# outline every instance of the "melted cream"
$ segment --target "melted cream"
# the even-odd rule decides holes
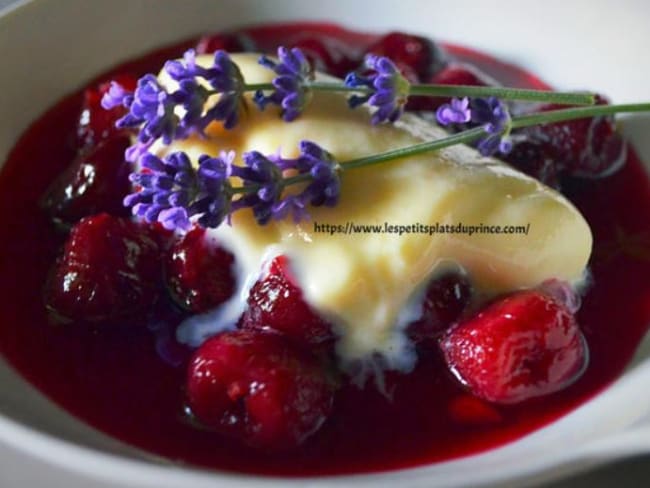
[[[419,311],[420,289],[446,263],[455,262],[468,272],[476,288],[488,295],[535,286],[551,277],[576,283],[582,276],[591,251],[592,238],[589,227],[578,211],[563,196],[495,159],[484,158],[467,146],[456,146],[449,149],[343,173],[341,203],[335,208],[311,208],[311,220],[296,225],[290,220],[257,226],[249,209],[235,213],[231,226],[223,225],[211,233],[235,255],[238,263],[240,291],[230,302],[207,317],[208,334],[232,324],[243,309],[247,291],[271,255],[287,254],[308,303],[336,323],[341,334],[339,353],[344,360],[362,359],[378,353],[389,367],[407,368],[413,359],[402,329]],[[160,153],[182,149],[196,159],[201,153],[217,154],[222,150],[235,150],[238,155],[253,149],[269,154],[279,151],[286,157],[298,156],[298,143],[304,139],[313,140],[343,161],[446,136],[445,131],[409,115],[396,125],[370,126],[368,111],[348,109],[344,95],[333,93],[316,93],[307,111],[293,123],[282,122],[274,106],[262,112],[252,107],[235,130],[227,131],[216,125],[209,127],[210,139],[193,138],[155,149]],[[528,234],[382,234],[332,235],[314,232],[314,223],[346,226],[349,221],[358,224],[399,224],[530,225]],[[249,83],[268,82],[274,74],[256,64],[258,55],[233,55]],[[187,323],[179,332],[179,337],[190,343]],[[200,57],[198,63],[209,64],[212,57]],[[162,82],[172,83],[163,73]]]

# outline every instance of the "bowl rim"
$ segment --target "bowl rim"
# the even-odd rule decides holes
[[[207,469],[170,463],[159,464],[145,460],[131,459],[95,448],[82,446],[55,436],[6,416],[0,411],[0,442],[55,466],[96,479],[137,486],[173,487],[183,484],[198,488],[215,486],[215,481],[221,482],[220,486],[266,486],[270,487],[303,486],[306,482],[315,487],[348,486],[353,480],[356,486],[394,486],[395,481],[405,476],[408,486],[429,486],[432,466],[450,466],[460,461],[456,459],[435,464],[376,473],[328,476],[320,478],[271,477]],[[491,485],[506,481],[531,482],[547,481],[589,468],[605,453],[612,460],[629,452],[608,452],[608,446],[596,444],[575,458],[562,458],[557,455],[537,460],[537,464],[527,464],[525,468],[492,471],[492,477],[482,482],[473,481],[473,486]],[[644,385],[644,378],[650,378],[650,361],[646,360],[613,384],[607,389],[625,391],[628,401],[635,401],[637,389],[632,395],[630,384]],[[25,8],[44,3],[33,0],[19,0],[0,9],[0,21],[4,21]],[[576,416],[585,408],[590,409],[602,396],[602,393],[554,423]],[[462,462],[480,458],[485,455],[481,453],[460,458]],[[516,442],[488,451],[493,452],[511,448]],[[461,486],[457,479],[446,486]],[[552,467],[561,469],[556,471],[548,471]]]

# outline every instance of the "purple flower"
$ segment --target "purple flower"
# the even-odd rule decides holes
[[[186,79],[192,79],[196,77],[202,77],[207,78],[209,70],[196,64],[196,53],[194,49],[188,49],[183,56],[183,60],[170,60],[165,63],[164,69],[173,80],[180,81]]]
[[[173,112],[177,101],[161,87],[154,75],[148,74],[138,80],[137,88],[131,98],[122,97],[122,102],[127,101],[129,112],[115,123],[118,128],[135,127],[141,127],[138,136],[139,143],[148,143],[161,137],[167,145],[175,138],[179,120],[178,116]],[[119,97],[111,94],[111,90],[108,91],[101,102],[105,106],[111,106]]]
[[[153,145],[154,139],[145,143],[137,142],[133,145],[126,149],[125,154],[125,160],[134,163],[138,162],[141,157],[148,153],[149,149]]]
[[[403,77],[390,58],[367,54],[364,61],[365,67],[374,72],[367,76],[362,76],[353,72],[348,74],[345,79],[345,85],[349,87],[363,87],[371,89],[364,95],[353,95],[349,97],[348,103],[351,108],[355,108],[367,102],[369,105],[377,108],[372,117],[371,122],[375,125],[386,121],[394,122],[402,116],[410,91],[410,84],[407,79]]]
[[[186,231],[191,227],[193,221],[206,228],[216,228],[236,210],[251,208],[258,223],[264,225],[273,219],[278,220],[291,215],[296,222],[308,217],[306,206],[335,206],[338,202],[340,191],[339,165],[329,153],[313,142],[303,140],[300,145],[300,154],[297,158],[285,159],[277,155],[266,156],[254,150],[243,154],[244,166],[234,165],[235,152],[222,152],[219,157],[201,156],[198,161],[198,169],[193,167],[187,155],[182,152],[175,152],[161,159],[152,154],[146,153],[140,158],[141,170],[130,175],[130,180],[140,188],[124,199],[124,205],[132,208],[133,214],[149,222],[160,222],[166,229]],[[284,189],[290,184],[307,182],[301,193],[283,196]],[[234,189],[229,181],[232,176],[242,180],[242,186]],[[283,174],[284,170],[292,170],[298,174],[285,178]],[[233,200],[236,194],[242,195]]]
[[[133,207],[133,214],[151,223],[160,222],[166,229],[186,231],[191,227],[191,217],[198,215],[198,222],[205,227],[217,227],[229,215],[231,194],[227,168],[232,162],[235,153],[224,153],[218,158],[202,157],[199,161],[199,168],[195,171],[186,153],[176,151],[161,159],[151,154],[145,154],[140,160],[142,171],[131,174],[130,180],[141,188],[124,199],[124,206]]]
[[[183,139],[194,133],[203,134],[207,126],[213,121],[223,121],[224,127],[233,128],[238,121],[238,113],[244,102],[243,96],[245,84],[241,72],[225,51],[216,51],[212,67],[204,68],[197,64],[194,51],[189,49],[184,55],[183,60],[168,61],[165,66],[167,73],[178,82],[178,88],[174,91],[165,90],[154,75],[148,74],[139,79],[136,90],[132,93],[127,91],[117,83],[113,82],[101,102],[103,108],[110,109],[120,106],[128,108],[127,114],[116,122],[117,128],[138,127],[137,143],[127,151],[126,157],[128,161],[135,162],[149,149],[155,140],[162,139],[165,144],[170,144],[175,139]],[[221,94],[218,101],[212,108],[204,109],[210,95]],[[204,78],[212,89],[207,88],[200,83],[197,78]],[[183,108],[180,117],[176,110],[177,106]]]
[[[165,69],[169,75],[179,83],[179,89],[173,95],[178,104],[183,106],[187,113],[182,117],[180,125],[184,135],[195,131],[202,134],[207,126],[214,121],[222,121],[226,129],[234,128],[238,121],[239,111],[244,103],[243,96],[245,83],[239,67],[233,62],[228,53],[222,50],[215,52],[213,64],[209,68],[204,68],[196,64],[195,54],[194,50],[187,50],[182,61],[176,60],[166,62]],[[209,96],[216,94],[220,95],[218,102],[204,113],[204,108]],[[199,84],[196,78],[202,78],[208,82],[212,90],[207,89]]]
[[[337,205],[340,195],[340,167],[331,154],[316,144],[310,141],[301,141],[300,146],[301,154],[298,159],[297,166],[298,170],[302,173],[309,173],[312,181],[300,195],[300,197],[313,206],[327,206],[331,207]]]
[[[511,118],[506,105],[495,97],[483,98],[462,99],[452,98],[449,104],[441,105],[436,113],[436,118],[439,124],[445,126],[451,126],[452,131],[464,130],[469,128],[482,126],[487,134],[475,144],[479,152],[484,156],[494,155],[498,152],[505,154],[509,153],[512,149],[513,144],[510,138],[511,124]]]
[[[488,156],[493,155],[499,152],[503,154],[508,154],[512,149],[512,143],[508,137],[504,137],[500,134],[492,134],[479,141],[477,148],[480,154],[484,156]]]
[[[298,223],[303,220],[307,220],[309,218],[306,206],[305,198],[303,198],[299,195],[290,195],[285,198],[273,206],[272,213],[276,220],[282,220],[291,215],[294,223]]]
[[[459,124],[469,122],[471,119],[471,111],[469,107],[469,99],[467,97],[460,99],[456,98],[452,98],[448,104],[441,105],[436,112],[436,118],[439,124],[445,126],[452,124]]]
[[[220,50],[215,52],[213,65],[204,76],[214,90],[214,93],[219,93],[220,97],[218,101],[214,106],[208,110],[204,116],[203,123],[204,127],[214,120],[223,121],[223,124],[226,129],[231,129],[237,124],[240,110],[246,105],[243,97],[245,85],[243,76],[239,68],[232,60],[226,51]]]
[[[235,155],[234,151],[220,153],[219,157],[215,158],[204,155],[199,158],[199,167],[197,172],[198,180],[198,190],[195,200],[190,206],[191,213],[200,215],[197,222],[205,228],[217,228],[224,220],[229,219],[232,210],[232,188],[229,181],[232,171]]]
[[[283,158],[278,155],[266,156],[256,151],[247,152],[243,156],[246,167],[231,166],[231,174],[242,179],[244,189],[248,186],[251,190],[233,203],[233,210],[248,207],[252,208],[256,220],[262,225],[274,220],[281,220],[291,215],[296,222],[308,218],[307,205],[318,206],[334,206],[338,203],[340,192],[339,166],[330,153],[311,141],[301,141],[300,146],[300,155],[296,158]],[[283,170],[295,169],[309,183],[299,194],[283,196],[283,192],[286,186],[286,180],[283,176]]]
[[[184,152],[175,152],[161,159],[152,154],[147,153],[140,158],[141,172],[131,173],[130,178],[132,182],[140,187],[139,191],[126,196],[124,200],[124,205],[132,208],[133,214],[151,223],[158,221],[166,228],[172,230],[176,229],[187,230],[191,227],[187,206],[196,191],[196,180],[193,168],[189,159]]]
[[[117,107],[122,106],[127,108],[130,107],[133,101],[133,93],[124,89],[120,84],[114,81],[110,82],[109,89],[102,98],[101,105],[105,110],[110,110]]]
[[[265,56],[260,57],[259,63],[263,66],[274,71],[278,76],[274,78],[272,82],[275,89],[270,95],[265,96],[262,90],[255,92],[254,101],[262,111],[270,103],[281,106],[283,119],[288,122],[292,121],[298,117],[310,100],[311,94],[308,83],[314,79],[314,70],[307,59],[300,49],[296,48],[288,49],[282,46],[277,51],[280,62],[276,62]]]
[[[479,141],[477,148],[482,155],[487,156],[500,152],[506,154],[512,150],[512,143],[509,136],[511,128],[511,117],[505,104],[495,97],[490,97],[486,98],[475,98],[470,101],[471,122],[476,125],[483,125],[489,136]]]
[[[243,187],[249,187],[253,189],[233,203],[233,208],[238,209],[246,207],[252,208],[255,218],[259,224],[263,225],[269,222],[274,216],[273,209],[280,201],[284,186],[284,181],[281,169],[277,162],[257,151],[244,152],[243,158],[246,167],[232,166],[232,175],[241,178],[243,182]]]
[[[270,208],[270,219],[281,220],[291,214],[295,223],[308,218],[307,205],[318,206],[334,206],[338,203],[340,195],[340,167],[331,154],[312,141],[300,141],[300,155],[294,159],[286,159],[276,156],[270,158],[281,170],[292,169],[297,170],[299,175],[308,175],[308,184],[302,192],[281,198],[281,191],[275,194],[277,198]]]
[[[204,107],[206,102],[210,95],[209,91],[198,83],[195,79],[184,79],[179,82],[179,88],[172,95],[177,105],[184,107],[184,112],[180,120],[177,130],[176,138],[180,139],[186,137],[194,132],[202,134],[207,124],[204,120]]]

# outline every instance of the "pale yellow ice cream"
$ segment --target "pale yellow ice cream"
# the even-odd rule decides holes
[[[391,362],[398,363],[406,342],[398,324],[405,321],[405,309],[413,309],[413,298],[434,273],[453,262],[465,269],[477,290],[491,294],[535,286],[547,279],[556,278],[576,283],[581,279],[591,251],[592,239],[590,229],[581,214],[562,195],[495,159],[481,157],[474,149],[459,145],[449,149],[343,173],[340,204],[334,208],[310,208],[311,220],[295,224],[291,219],[259,226],[248,209],[235,214],[231,226],[223,225],[213,234],[236,255],[242,273],[248,277],[241,295],[260,273],[264,262],[272,255],[287,254],[308,302],[325,315],[334,318],[342,335],[339,351],[344,359],[362,358],[374,352],[382,353]],[[333,154],[340,162],[445,136],[441,129],[408,115],[394,125],[370,126],[368,110],[349,110],[343,94],[317,92],[305,113],[292,123],[282,121],[275,106],[263,112],[252,106],[235,130],[227,131],[218,126],[211,127],[209,140],[194,138],[155,149],[160,153],[182,149],[196,159],[202,153],[215,155],[224,150],[235,150],[239,155],[252,149],[269,155],[280,150],[284,157],[296,157],[300,140],[311,139]],[[348,222],[358,225],[428,225],[443,224],[472,226],[527,226],[528,234],[455,233],[370,233],[354,234],[315,232],[315,224],[348,227]],[[274,74],[258,65],[256,54],[232,55],[248,83],[269,82]],[[199,64],[210,64],[211,56],[198,58]]]

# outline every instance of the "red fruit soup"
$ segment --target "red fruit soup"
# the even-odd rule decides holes
[[[107,277],[103,295],[89,318],[69,313],[64,324],[56,323],[46,309],[43,288],[48,280],[62,279],[50,271],[61,258],[69,226],[84,216],[114,210],[116,201],[105,194],[124,191],[124,179],[83,189],[84,160],[95,174],[116,173],[100,160],[115,151],[108,144],[124,145],[103,116],[97,115],[95,92],[70,94],[36,120],[15,145],[0,174],[0,219],[11,232],[0,243],[0,352],[23,377],[72,414],[109,435],[150,452],[201,467],[271,475],[304,476],[383,471],[437,462],[494,448],[540,428],[593,397],[621,374],[650,324],[650,183],[646,170],[631,146],[623,166],[601,178],[577,178],[567,164],[551,183],[561,180],[562,192],[578,207],[593,229],[594,245],[591,262],[592,284],[576,317],[591,355],[586,371],[569,388],[513,405],[494,404],[471,395],[448,370],[439,352],[423,347],[415,370],[409,374],[387,373],[383,390],[371,382],[361,388],[327,369],[333,358],[321,346],[333,340],[328,324],[313,315],[303,302],[282,312],[309,322],[309,341],[276,342],[277,330],[256,331],[245,324],[229,339],[213,343],[213,350],[235,355],[256,334],[269,334],[254,347],[275,352],[268,364],[261,360],[256,374],[263,375],[266,367],[276,367],[288,377],[274,378],[278,388],[296,389],[296,377],[312,392],[311,417],[301,417],[300,429],[287,433],[284,416],[264,421],[276,431],[246,432],[250,442],[241,443],[196,423],[187,413],[187,369],[205,367],[190,350],[174,341],[174,327],[194,311],[214,305],[196,289],[206,281],[196,270],[204,256],[190,256],[187,252],[207,252],[191,238],[173,248],[166,233],[154,228],[145,238],[132,224],[96,216],[110,232],[128,236],[138,247],[136,266],[146,268],[148,283],[116,284]],[[159,70],[164,60],[179,56],[191,45],[206,53],[218,49],[273,52],[278,45],[301,46],[319,68],[340,76],[358,67],[366,51],[395,57],[407,76],[419,81],[469,79],[467,74],[442,70],[470,65],[475,84],[495,81],[513,87],[548,88],[536,76],[471,50],[449,45],[439,46],[416,36],[394,33],[385,36],[355,32],[324,24],[289,24],[247,28],[184,43],[121,65],[88,85],[92,89],[115,76],[134,77]],[[256,379],[248,373],[232,370],[222,398],[202,397],[201,385],[189,382],[201,405],[219,404],[224,410],[240,408],[240,386]],[[92,317],[111,312],[113,287],[131,286],[132,322],[97,328]],[[462,307],[469,288],[462,278],[453,280],[455,294],[429,300],[431,316],[459,315],[453,307]],[[532,174],[547,163],[546,147],[521,148],[512,164]],[[273,436],[293,441],[311,436],[297,448],[271,451],[262,448]],[[273,405],[276,397],[250,399],[248,414],[267,419],[266,404]],[[426,345],[439,330],[422,328],[413,331],[414,338]],[[299,368],[292,360],[313,346],[318,350]],[[118,267],[125,261],[118,246],[105,251]],[[298,293],[288,275],[274,278],[289,293]],[[221,291],[229,285],[218,276],[204,285]],[[64,171],[72,176],[73,198],[65,190]],[[250,313],[266,314],[262,298]],[[167,260],[149,255],[155,250],[173,258]],[[433,105],[413,103],[413,109],[433,109]],[[232,256],[219,255],[219,260],[229,267]],[[254,293],[262,293],[265,283],[259,282]],[[96,236],[90,232],[79,239],[93,240]],[[316,364],[328,374],[313,373]],[[74,309],[63,295],[56,298]],[[611,136],[608,127],[597,129]]]

